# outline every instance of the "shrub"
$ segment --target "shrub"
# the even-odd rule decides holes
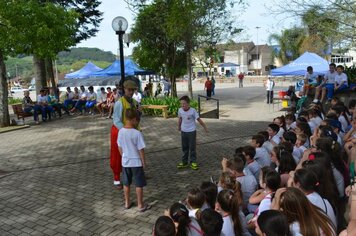
[[[22,103],[22,99],[20,98],[14,98],[10,97],[8,100],[9,105],[20,103]]]
[[[356,66],[354,65],[351,67],[346,67],[344,73],[347,75],[348,79],[349,85],[351,84],[355,84],[356,82]]]
[[[143,98],[141,104],[144,105],[168,105],[168,115],[171,117],[176,117],[178,114],[178,110],[180,107],[180,103],[179,98],[175,97],[166,97],[162,98],[146,97],[148,98]],[[152,109],[143,109],[144,113],[150,115],[157,116],[161,116],[162,114],[162,110]],[[198,101],[196,100],[191,100],[190,105],[190,106],[196,109],[198,109]]]

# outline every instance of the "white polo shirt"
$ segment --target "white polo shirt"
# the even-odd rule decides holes
[[[342,83],[343,81],[344,83],[344,84],[348,86],[348,79],[346,74],[344,73],[339,74],[337,73],[335,77],[335,83],[339,84],[338,85]]]

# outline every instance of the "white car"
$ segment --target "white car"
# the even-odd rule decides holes
[[[10,89],[11,93],[15,93],[20,92],[28,91],[28,89],[22,89],[24,88],[17,86],[13,86],[15,87],[11,87],[11,91]]]
[[[34,85],[30,85],[32,86],[29,86],[28,90],[31,91],[35,91],[36,90],[36,86]]]

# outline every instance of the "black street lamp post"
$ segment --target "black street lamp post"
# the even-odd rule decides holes
[[[124,85],[123,84],[125,80],[125,71],[124,60],[123,41],[123,36],[128,27],[128,23],[126,19],[124,17],[118,16],[119,17],[115,17],[112,22],[112,27],[118,36],[119,40],[120,58],[121,76],[120,85]]]

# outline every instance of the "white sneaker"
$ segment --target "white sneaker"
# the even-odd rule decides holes
[[[318,99],[314,99],[313,102],[314,103],[318,103]]]

